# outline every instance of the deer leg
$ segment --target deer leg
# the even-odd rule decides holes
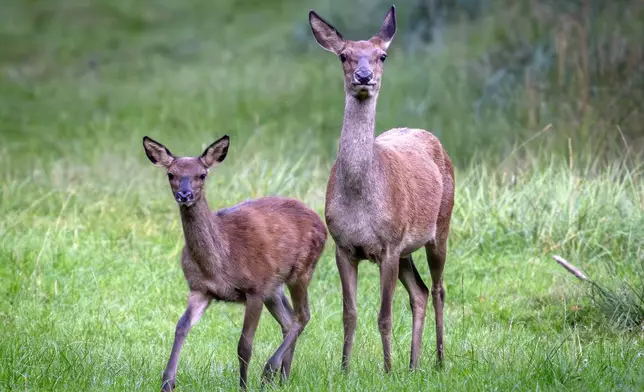
[[[381,305],[378,320],[378,324],[383,346],[384,364],[384,368],[385,372],[391,372],[391,341],[392,319],[392,312],[393,298],[399,270],[399,257],[388,257],[381,260],[379,264],[380,270],[381,296]]]
[[[281,285],[277,292],[266,300],[265,304],[267,308],[280,325],[284,340],[291,327],[293,320],[293,310],[286,296],[283,291],[283,287]],[[284,380],[288,379],[290,371],[293,355],[293,349],[292,349],[284,355],[281,367],[281,375]]]
[[[444,347],[443,343],[444,333],[443,311],[444,307],[445,293],[442,276],[446,257],[446,240],[433,244],[431,243],[426,245],[426,251],[432,282],[431,292],[433,305],[435,314],[436,332],[437,361],[438,367],[442,366],[444,354]]]
[[[342,370],[348,373],[353,347],[353,343],[357,320],[357,310],[356,297],[358,269],[357,263],[350,258],[346,252],[341,249],[336,247],[336,263],[339,273],[341,281],[343,297],[343,320],[344,338],[342,360]]]
[[[167,392],[171,391],[175,388],[176,374],[180,353],[186,337],[191,327],[199,321],[212,298],[203,293],[195,291],[191,291],[188,298],[188,302],[186,310],[177,323],[175,333],[175,337],[171,353],[165,370],[162,377],[162,391]]]
[[[423,281],[414,264],[411,255],[400,259],[398,277],[403,284],[409,294],[410,304],[412,312],[412,336],[410,360],[410,370],[417,368],[421,350],[423,332],[429,293],[428,289]]]
[[[295,315],[295,319],[283,342],[278,349],[269,360],[265,366],[262,378],[264,382],[268,382],[272,381],[274,375],[280,363],[283,363],[283,359],[288,355],[292,356],[294,352],[297,339],[308,323],[310,318],[307,290],[308,282],[299,282],[288,286],[292,298]]]
[[[262,298],[257,296],[247,296],[246,303],[245,314],[241,336],[238,345],[238,354],[240,369],[240,387],[245,390],[247,386],[247,372],[251,357],[254,335],[259,322],[263,305]]]
[[[294,346],[285,356],[282,362],[282,369],[281,367],[282,375],[282,379],[288,379],[294,354]],[[291,316],[291,326],[294,318],[294,310],[283,291],[281,294],[281,300],[285,308],[290,312]]]

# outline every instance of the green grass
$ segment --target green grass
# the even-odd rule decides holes
[[[0,7],[0,168],[0,390],[156,390],[172,344],[175,323],[184,309],[187,291],[178,261],[183,241],[178,213],[161,170],[152,166],[143,153],[141,138],[146,134],[165,144],[176,154],[196,154],[226,132],[232,137],[228,158],[208,180],[208,196],[212,208],[229,206],[247,198],[276,194],[298,197],[322,214],[327,176],[335,155],[343,108],[343,91],[338,61],[322,50],[298,50],[296,27],[311,5],[293,1],[270,5],[246,0],[223,5],[210,1],[137,3],[64,1],[44,2],[9,0]],[[644,386],[644,349],[641,317],[628,325],[592,299],[590,291],[550,259],[558,253],[583,269],[593,280],[619,293],[627,282],[641,292],[644,254],[644,184],[640,178],[643,159],[626,146],[604,143],[622,159],[611,161],[598,157],[599,142],[583,133],[602,126],[601,143],[619,138],[615,122],[606,121],[592,108],[581,123],[566,117],[542,116],[533,125],[523,120],[523,109],[496,109],[475,114],[472,108],[477,89],[467,62],[481,54],[491,21],[484,19],[467,28],[459,25],[445,31],[445,51],[431,50],[406,53],[394,42],[379,103],[378,130],[404,125],[434,130],[457,163],[457,190],[446,272],[446,367],[435,371],[433,311],[428,311],[420,371],[407,372],[412,315],[402,285],[396,290],[393,335],[393,373],[384,375],[376,317],[379,300],[377,267],[361,263],[358,296],[359,318],[352,370],[347,376],[340,372],[342,336],[341,293],[330,238],[310,288],[312,320],[298,343],[291,381],[283,390],[641,390]],[[188,336],[178,371],[179,390],[234,390],[238,383],[236,349],[244,308],[228,304],[214,304]],[[265,311],[255,341],[249,379],[255,389],[264,363],[280,343],[281,332]],[[430,277],[424,253],[414,256],[422,277]]]

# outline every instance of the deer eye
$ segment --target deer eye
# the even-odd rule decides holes
[[[206,174],[202,174],[198,177],[202,180],[205,180],[207,175]]]
[[[386,60],[387,56],[388,55],[384,54],[380,56],[380,61],[383,62]]]
[[[340,61],[344,63],[345,62],[347,61],[347,58],[345,54],[340,54],[339,57]]]
[[[173,180],[174,179],[174,175],[171,173],[167,173],[168,178],[169,180]]]

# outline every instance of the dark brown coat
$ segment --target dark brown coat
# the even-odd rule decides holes
[[[254,336],[264,304],[283,329],[284,341],[266,364],[263,375],[264,380],[272,380],[277,370],[288,379],[296,341],[310,319],[307,290],[315,267],[324,247],[327,235],[324,224],[316,213],[297,200],[279,197],[267,197],[243,202],[235,206],[211,212],[205,197],[204,184],[210,168],[222,162],[227,154],[230,139],[225,136],[209,146],[200,157],[174,157],[165,146],[147,137],[143,141],[147,156],[156,165],[166,168],[173,196],[179,205],[185,240],[185,246],[182,253],[182,268],[190,290],[187,308],[177,324],[172,352],[162,378],[162,391],[169,391],[174,388],[180,351],[190,328],[199,320],[212,300],[243,303],[246,309],[238,350],[240,369],[240,387],[245,388],[247,384],[247,370],[251,356]],[[283,292],[283,285],[287,286],[291,294],[293,308]]]

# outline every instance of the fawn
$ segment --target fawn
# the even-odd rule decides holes
[[[344,72],[345,110],[337,159],[331,171],[326,194],[325,216],[328,229],[336,244],[336,262],[342,283],[344,338],[342,367],[348,370],[357,320],[356,293],[358,263],[367,258],[379,265],[381,301],[378,323],[382,341],[385,372],[391,369],[391,354],[392,302],[397,279],[401,281],[408,292],[413,316],[410,366],[413,370],[418,364],[429,292],[415,266],[411,254],[421,247],[425,246],[432,282],[431,292],[435,314],[438,364],[443,361],[443,307],[445,296],[443,273],[454,195],[454,175],[451,161],[438,139],[426,130],[405,128],[391,129],[374,139],[376,107],[387,50],[395,34],[396,28],[395,6],[392,6],[386,16],[379,33],[365,42],[345,40],[338,31],[313,11],[309,12],[309,21],[316,40],[322,47],[338,56]]]
[[[180,352],[189,329],[197,323],[212,300],[246,304],[242,333],[238,345],[240,373],[240,387],[246,388],[248,364],[251,358],[253,339],[264,304],[281,327],[285,339],[268,361],[263,371],[263,381],[271,381],[279,369],[284,380],[289,376],[296,341],[310,319],[307,291],[314,269],[326,243],[326,229],[319,215],[298,200],[278,197],[267,197],[246,201],[229,208],[211,211],[206,200],[204,186],[209,169],[224,161],[229,147],[229,136],[224,136],[212,144],[198,157],[176,157],[163,145],[146,136],[142,141],[147,156],[152,163],[166,169],[172,193],[179,207],[185,240],[181,258],[182,269],[190,290],[186,311],[177,322],[174,342],[169,360],[162,379],[162,391],[174,390]],[[289,288],[293,303],[292,308],[283,290],[283,284]]]

